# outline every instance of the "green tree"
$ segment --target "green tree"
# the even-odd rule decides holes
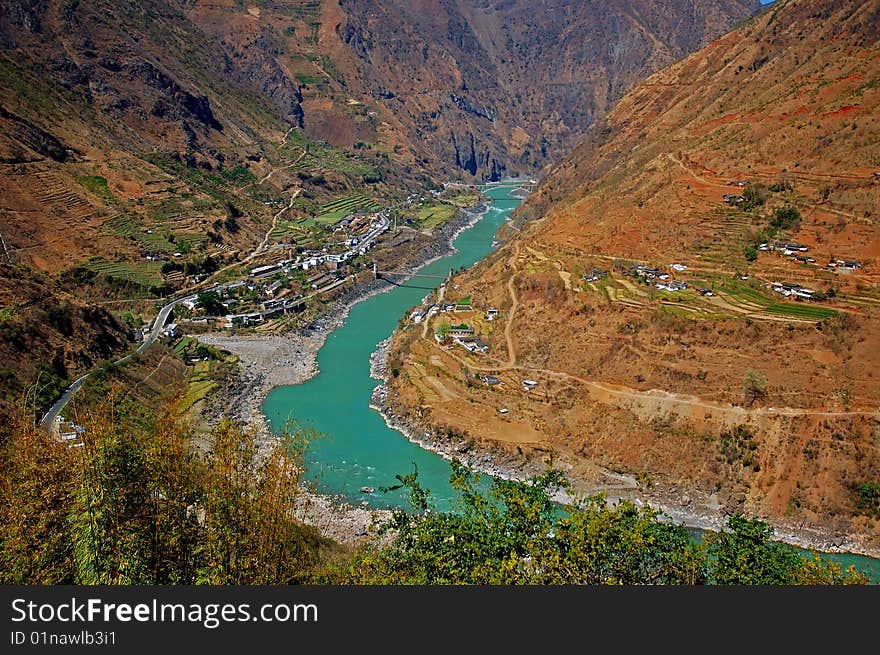
[[[869,481],[853,486],[856,493],[856,512],[868,516],[880,517],[880,483],[873,481]]]
[[[67,516],[76,488],[75,467],[71,466],[69,449],[44,431],[34,429],[25,417],[26,413],[23,409],[13,420],[14,424],[2,447],[2,484],[0,488],[0,583],[5,584],[34,584],[38,585],[69,584],[74,583],[73,550],[69,537]]]
[[[765,377],[759,372],[752,370],[747,370],[744,377],[742,385],[743,395],[748,407],[750,406],[759,398],[766,396],[767,388],[766,390],[767,381]]]
[[[461,491],[460,506],[450,513],[431,512],[413,475],[400,478],[403,486],[413,490],[420,509],[415,513],[396,511],[390,525],[397,537],[389,547],[362,552],[348,569],[348,581],[375,583],[448,584],[560,584],[695,583],[703,580],[698,547],[690,542],[686,529],[657,521],[652,510],[636,508],[631,502],[609,507],[601,496],[563,507],[554,503],[553,494],[568,485],[563,476],[553,469],[526,482],[495,480],[486,492],[480,488],[480,477],[453,461],[452,485]]]
[[[754,244],[750,244],[745,246],[743,254],[745,258],[749,261],[753,261],[757,260],[758,256],[758,251]]]
[[[226,216],[222,223],[225,228],[232,233],[238,232],[239,228],[238,219],[242,217],[243,215],[242,211],[232,203],[228,201],[224,201],[223,203]],[[215,223],[215,227],[217,227],[216,222]]]
[[[122,430],[115,414],[124,403],[113,395],[90,415],[79,419],[87,426],[79,448],[73,448],[25,421],[17,425],[0,451],[4,484],[0,486],[0,580],[5,584],[188,584],[203,582],[222,584],[282,584],[309,580],[328,542],[295,518],[303,440],[299,430],[264,457],[257,457],[252,435],[231,422],[223,422],[209,437],[214,444],[211,456],[205,460],[192,447],[192,433],[179,423],[172,403],[154,424],[138,430]]]
[[[713,584],[759,585],[825,584],[833,583],[838,584],[864,582],[864,577],[851,570],[844,575],[836,565],[803,558],[795,547],[772,541],[773,528],[758,520],[750,520],[738,515],[730,518],[727,530],[711,533],[706,537],[709,579]]]
[[[154,517],[151,533],[150,567],[155,584],[191,584],[195,579],[198,563],[197,550],[206,533],[200,521],[204,478],[204,464],[191,446],[191,434],[177,423],[170,406],[159,419],[148,453],[152,470],[150,486]]]
[[[104,422],[94,427],[100,433],[84,441],[80,473],[70,513],[70,533],[74,554],[75,581],[79,584],[149,584],[152,580],[148,563],[154,504],[149,483],[151,475],[144,436],[137,434],[126,434]]]
[[[444,321],[439,324],[436,331],[437,336],[441,342],[445,342],[448,339],[450,331],[452,327],[450,324]]]
[[[317,563],[317,554],[321,541],[315,530],[296,521],[294,513],[300,470],[290,453],[300,454],[303,446],[290,437],[273,451],[261,465],[257,465],[257,452],[253,432],[244,430],[232,421],[224,419],[214,431],[214,446],[208,457],[203,503],[205,535],[199,546],[199,565],[196,581],[205,584],[285,584],[303,579],[308,569]]]
[[[776,208],[770,221],[770,225],[775,229],[786,230],[796,229],[799,225],[800,221],[800,214],[797,209],[789,205],[784,205]]]
[[[225,314],[227,310],[221,301],[218,292],[214,291],[206,291],[204,292],[200,292],[197,296],[198,303],[208,315],[216,316],[220,316]]]
[[[417,483],[417,471],[397,478],[401,483],[393,488],[409,488],[416,504],[414,513],[397,510],[386,526],[395,536],[390,546],[372,546],[360,551],[334,580],[350,583],[385,584],[836,584],[865,583],[865,577],[851,569],[845,572],[832,564],[813,558],[803,558],[795,548],[770,541],[773,529],[762,522],[733,517],[727,529],[696,544],[685,528],[661,520],[656,511],[625,501],[612,505],[598,495],[565,506],[554,503],[554,493],[568,485],[561,473],[552,470],[523,482],[495,480],[487,490],[480,486],[480,478],[457,462],[453,462],[452,484],[462,493],[454,512],[433,512],[427,492]]]
[[[756,208],[764,204],[766,197],[765,191],[762,185],[758,184],[751,184],[746,186],[743,192],[743,202],[739,205],[741,209],[749,211]]]

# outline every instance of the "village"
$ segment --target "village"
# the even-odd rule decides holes
[[[668,266],[668,270],[645,264],[628,264],[624,262],[616,262],[614,268],[618,273],[635,278],[654,287],[658,290],[675,293],[685,291],[696,281],[693,275],[687,280],[682,276],[688,269],[687,264],[673,263]],[[797,263],[812,266],[819,270],[815,258],[805,255],[809,250],[809,246],[793,241],[774,241],[757,244],[756,251],[775,253]],[[761,281],[760,285],[768,290],[794,300],[827,300],[826,294],[790,281],[783,280]],[[832,259],[824,266],[824,270],[845,275],[853,274],[862,268],[862,263],[854,259]],[[605,270],[589,267],[581,277],[587,283],[595,283],[608,276],[609,272]],[[705,286],[692,286],[696,293],[706,297],[715,295],[712,289]],[[749,280],[749,275],[744,273],[738,276],[742,281]]]
[[[627,283],[621,290],[607,285],[618,285],[628,277],[659,291],[661,304],[672,302],[687,291],[687,298],[705,298],[709,302],[719,301],[726,310],[739,309],[738,301],[733,298],[727,282],[712,278],[711,284],[701,271],[692,270],[686,263],[674,262],[664,266],[615,260],[610,269],[603,269],[587,264],[581,276],[585,289],[606,290],[612,301],[626,299],[627,289],[637,290],[640,286]],[[478,307],[471,296],[465,296],[455,301],[443,301],[445,282],[433,303],[427,296],[421,304],[410,311],[407,318],[410,325],[423,327],[423,337],[431,331],[435,343],[449,351],[460,349],[477,356],[489,355],[491,348],[489,341],[493,323],[499,320],[501,313],[497,307]],[[806,314],[786,305],[772,307],[774,293],[794,302],[821,302],[829,299],[825,293],[785,279],[767,281],[756,278],[750,280],[749,274],[739,273],[734,278],[740,285],[749,284],[753,290],[766,289],[765,303],[770,312],[761,312],[761,304],[743,305],[743,312],[754,318],[771,318],[774,312],[790,316],[792,320],[815,320],[813,314],[824,316],[834,312],[820,305]],[[797,261],[809,248],[803,244],[792,241],[775,241],[761,245],[761,250],[773,252]],[[861,262],[835,258],[826,266],[827,270],[844,274],[861,268]],[[488,388],[506,383],[499,375],[485,373],[470,376]],[[526,393],[535,389],[539,382],[522,378],[519,382]],[[681,304],[684,309],[697,312],[694,317],[701,315],[698,309]],[[759,297],[754,295],[749,297],[753,304]]]
[[[408,317],[411,325],[417,325],[430,322],[433,318],[433,326],[427,324],[425,328],[433,327],[433,338],[435,343],[447,350],[460,348],[472,354],[485,355],[490,352],[490,346],[479,336],[486,336],[491,330],[490,324],[497,322],[501,314],[499,308],[489,307],[484,310],[475,308],[472,296],[465,296],[454,302],[439,302],[423,304],[412,310]],[[479,381],[486,387],[494,387],[505,383],[501,378],[492,374],[485,373],[471,375],[474,380]],[[538,381],[527,379],[520,379],[523,392],[530,392],[538,386]],[[502,408],[499,413],[506,414],[508,409]]]
[[[321,250],[303,249],[296,255],[250,269],[247,278],[212,286],[198,293],[179,300],[174,307],[174,321],[163,328],[163,337],[177,338],[183,323],[190,330],[201,325],[211,329],[235,329],[252,328],[287,314],[296,314],[305,310],[307,297],[338,287],[365,264],[352,265],[354,259],[364,255],[374,246],[377,239],[389,229],[391,223],[383,211],[365,221],[363,216],[352,215],[344,219],[335,227],[334,232],[346,231],[345,238],[334,244],[329,244]],[[141,331],[141,339],[145,338],[150,328],[146,324]],[[362,230],[353,233],[359,223]],[[275,247],[276,252],[284,252],[283,248]]]

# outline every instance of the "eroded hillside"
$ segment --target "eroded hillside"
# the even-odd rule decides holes
[[[429,153],[456,168],[456,174],[491,181],[507,175],[527,175],[557,161],[579,141],[583,131],[638,81],[748,18],[760,5],[748,0],[727,0],[714,2],[633,0],[597,3],[553,1],[536,4],[528,1],[384,0],[380,2],[341,2],[338,15],[325,8],[325,30],[333,29],[343,44],[334,50],[353,83],[395,115],[411,142],[427,146]]]
[[[678,1],[674,17],[661,4],[644,0],[590,5],[548,4],[534,21],[527,3],[358,3],[322,1],[148,0],[143,2],[7,0],[0,11],[0,255],[5,265],[0,283],[13,290],[23,267],[45,274],[46,298],[62,290],[85,304],[101,302],[101,312],[129,313],[132,325],[152,318],[158,300],[234,271],[270,252],[291,258],[297,251],[324,247],[334,223],[350,211],[376,211],[453,178],[483,179],[542,166],[606,105],[638,79],[746,17],[756,6],[744,0]],[[16,380],[15,391],[34,383],[26,352],[0,363]],[[397,237],[423,248],[438,217],[428,209],[421,213],[432,221]],[[10,297],[2,310],[18,317],[29,299]],[[58,350],[53,340],[29,343],[34,354]],[[68,381],[93,363],[87,357],[67,369]],[[76,330],[66,338],[72,351],[87,346]],[[533,84],[548,88],[547,93],[530,93]]]
[[[407,329],[398,338],[391,362],[400,372],[390,381],[400,409],[416,420],[518,454],[552,452],[576,473],[584,488],[652,497],[677,510],[697,513],[743,512],[771,518],[778,526],[818,529],[866,550],[880,544],[874,493],[880,474],[880,389],[877,345],[880,341],[880,236],[876,213],[880,196],[879,87],[880,77],[880,2],[792,0],[778,3],[749,24],[642,82],[589,131],[585,142],[553,171],[520,211],[521,232],[509,229],[510,242],[494,256],[455,280],[445,293],[470,298],[472,311],[438,315],[431,327],[467,324],[489,350],[438,345],[431,329]],[[489,307],[499,310],[495,320],[486,320]]]

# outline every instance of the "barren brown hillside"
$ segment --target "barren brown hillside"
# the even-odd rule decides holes
[[[514,27],[529,17],[529,3],[440,2],[419,3],[288,0],[144,0],[140,2],[4,0],[0,5],[0,245],[0,284],[14,290],[18,274],[34,271],[48,298],[61,288],[83,303],[162,298],[280,243],[301,248],[320,247],[326,234],[310,220],[335,201],[379,208],[454,178],[484,179],[544,165],[610,102],[642,77],[746,18],[757,6],[754,0],[676,1],[671,15],[667,4],[644,0],[622,0],[600,4],[545,3],[531,28]],[[16,356],[0,360],[0,366],[16,379],[15,389],[29,385],[35,368]],[[13,295],[0,303],[0,311],[20,312]],[[28,345],[42,357],[58,344],[36,343]],[[84,346],[77,331],[67,337],[72,351]],[[534,83],[548,88],[545,94],[527,92]],[[74,377],[84,369],[72,362],[67,374]],[[151,319],[148,302],[138,318]],[[103,306],[122,313],[123,304]]]
[[[654,497],[677,509],[696,512],[743,512],[768,518],[781,527],[814,528],[875,553],[880,546],[880,527],[868,496],[880,478],[880,230],[876,224],[880,186],[880,2],[791,0],[778,3],[751,22],[643,82],[587,133],[584,143],[551,173],[522,209],[507,244],[494,256],[453,281],[452,294],[471,297],[476,314],[456,314],[451,320],[468,322],[490,349],[484,354],[438,345],[428,330],[403,330],[391,359],[401,373],[391,381],[402,410],[421,421],[524,454],[551,450],[575,472],[583,487]],[[491,306],[500,310],[498,319],[486,322],[483,312]],[[487,373],[502,381],[487,386]],[[538,383],[527,392],[522,379]]]

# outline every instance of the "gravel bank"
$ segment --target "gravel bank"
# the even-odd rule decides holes
[[[262,402],[274,386],[300,384],[317,374],[317,354],[329,334],[345,320],[351,307],[361,300],[392,287],[387,283],[376,279],[348,293],[329,305],[325,314],[305,326],[283,336],[238,335],[216,333],[198,336],[200,340],[235,353],[241,360],[241,373],[218,398],[208,416],[209,424],[224,415],[258,428],[261,448],[270,448],[277,440],[268,429],[261,411]],[[523,480],[544,470],[546,466],[543,454],[517,455],[489,442],[448,437],[412,420],[403,408],[396,409],[385,384],[388,340],[381,343],[371,359],[371,375],[384,382],[376,388],[371,403],[390,427],[399,431],[412,441],[448,459],[455,457],[473,469],[500,478]],[[611,502],[626,498],[640,505],[649,505],[673,521],[694,528],[717,530],[725,526],[728,518],[711,497],[701,498],[679,487],[658,485],[647,494],[631,477],[609,473],[601,483],[588,486],[573,478],[573,492],[580,496],[601,493]],[[302,518],[336,540],[353,545],[376,537],[375,525],[388,513],[348,505],[336,499],[305,492]],[[831,535],[805,525],[787,525],[774,521],[776,538],[802,547],[828,552],[849,552],[876,557],[880,554],[842,535]],[[418,261],[402,263],[399,267],[412,271],[452,251],[451,242],[460,232],[478,219],[487,207],[482,206],[462,214],[441,229],[433,245],[419,253]],[[564,470],[569,468],[563,460],[553,463]],[[561,494],[557,499],[563,502],[571,498]]]
[[[301,384],[318,373],[317,355],[329,334],[342,324],[355,304],[375,294],[391,289],[392,285],[382,280],[371,280],[337,299],[327,307],[325,313],[305,325],[281,336],[269,336],[220,332],[197,335],[201,342],[233,352],[240,360],[239,372],[228,385],[214,396],[203,414],[206,422],[210,427],[226,417],[256,429],[259,454],[265,456],[277,442],[277,438],[269,429],[261,408],[269,392],[276,386]],[[323,496],[303,487],[300,519],[319,528],[323,534],[343,543],[354,545],[379,539],[377,525],[388,518],[389,512],[350,505],[340,499]],[[437,230],[433,243],[420,251],[416,260],[399,263],[396,268],[414,272],[427,264],[453,252],[452,241],[465,229],[476,222],[487,209],[485,204],[459,214]]]

